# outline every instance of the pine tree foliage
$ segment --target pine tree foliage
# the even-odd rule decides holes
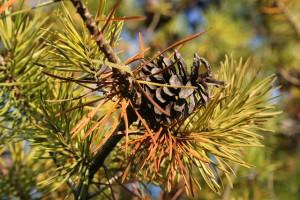
[[[144,108],[137,96],[146,96],[143,88],[155,84],[157,89],[167,87],[176,90],[192,90],[196,86],[184,85],[179,87],[171,81],[159,83],[153,80],[146,80],[136,74],[146,68],[145,64],[157,59],[157,55],[147,61],[142,55],[136,70],[132,70],[127,63],[114,63],[107,55],[104,48],[100,51],[95,35],[91,35],[86,21],[75,22],[75,18],[64,3],[59,3],[59,8],[55,15],[57,19],[49,19],[36,12],[13,12],[11,8],[1,14],[0,23],[1,60],[0,65],[0,134],[1,147],[0,172],[0,192],[3,197],[33,199],[43,196],[58,197],[61,191],[65,197],[73,195],[75,199],[88,199],[94,197],[102,199],[115,195],[117,189],[137,182],[142,185],[147,182],[156,184],[166,191],[170,191],[176,187],[183,178],[186,193],[193,195],[195,189],[201,188],[199,180],[195,178],[198,173],[212,190],[218,193],[222,191],[223,175],[231,182],[230,175],[235,172],[232,168],[233,162],[249,168],[251,166],[244,161],[242,153],[246,147],[259,146],[262,138],[257,132],[264,129],[266,121],[278,114],[270,102],[270,98],[275,77],[260,78],[252,68],[250,62],[236,61],[232,58],[226,58],[218,70],[213,71],[216,80],[224,80],[227,85],[221,86],[220,82],[215,82],[220,87],[204,89],[211,94],[198,106],[193,107],[188,114],[178,120],[172,128],[165,124],[153,126],[142,112]],[[104,12],[105,1],[100,1],[95,20],[101,36],[113,48],[118,48],[123,21],[110,21],[114,14],[117,3],[109,14]],[[117,141],[112,150],[102,158],[98,157],[113,141]],[[56,28],[46,25],[46,23],[56,23]],[[25,9],[20,2],[18,10]],[[155,107],[155,100],[148,103]],[[165,55],[173,55],[173,49]],[[18,172],[20,176],[10,177]],[[95,169],[101,159],[100,167]],[[192,68],[187,69],[191,75]],[[176,76],[183,78],[178,72]]]
[[[190,183],[200,186],[198,180],[193,178],[198,172],[202,176],[207,184],[216,192],[220,192],[222,188],[221,180],[220,176],[224,174],[231,184],[230,175],[233,172],[231,164],[236,163],[245,167],[251,166],[242,160],[242,149],[246,147],[261,147],[260,141],[263,137],[255,133],[259,130],[264,130],[263,126],[266,120],[279,113],[274,111],[274,106],[268,104],[273,83],[275,80],[275,76],[270,76],[264,79],[259,79],[255,70],[251,70],[251,61],[244,62],[240,59],[237,63],[232,57],[228,58],[222,63],[217,77],[227,82],[227,86],[222,89],[216,89],[212,91],[212,98],[210,102],[186,119],[176,132],[169,130],[167,134],[162,132],[151,134],[141,136],[129,143],[133,147],[130,167],[137,171],[142,180],[150,176],[150,182],[154,180],[159,183],[168,177],[166,186],[170,191],[172,183],[178,182],[183,176],[188,192],[193,192]],[[239,75],[247,73],[253,74],[246,79]]]
[[[1,139],[13,137],[16,132],[22,131],[21,128],[27,122],[26,115],[30,107],[29,103],[34,101],[38,91],[42,88],[44,79],[39,68],[34,67],[34,63],[39,60],[44,49],[41,44],[40,41],[47,31],[41,27],[45,24],[46,19],[37,14],[32,21],[29,15],[18,15],[14,18],[11,16],[3,17],[5,14],[9,14],[9,10],[1,15],[2,16],[0,23],[1,51],[1,56],[2,60],[0,71],[1,69],[0,81],[1,79],[1,101],[0,99],[1,110],[2,132]]]

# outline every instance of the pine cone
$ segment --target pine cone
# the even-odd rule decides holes
[[[208,89],[208,85],[224,85],[224,82],[216,80],[212,77],[210,65],[205,59],[200,57],[196,54],[194,54],[194,59],[190,74],[188,74],[185,62],[179,53],[175,52],[173,60],[163,56],[161,56],[157,59],[147,64],[139,71],[139,79],[149,82],[149,84],[143,85],[143,94],[140,94],[141,98],[141,102],[139,108],[141,114],[155,131],[160,127],[178,122],[179,120],[186,119],[195,109],[205,105],[210,98]],[[170,87],[158,86],[150,83],[156,83],[167,85]],[[150,98],[154,101],[150,102],[149,98]],[[181,87],[183,86],[192,86],[190,87]]]

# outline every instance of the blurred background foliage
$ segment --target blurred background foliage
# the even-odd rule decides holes
[[[171,44],[188,35],[202,31],[208,32],[197,39],[184,45],[180,50],[182,56],[186,58],[188,62],[192,62],[191,52],[195,52],[208,59],[214,68],[218,68],[224,59],[226,54],[232,54],[236,57],[251,57],[254,66],[262,67],[262,76],[269,74],[276,73],[278,77],[277,85],[282,86],[274,94],[278,107],[285,112],[275,121],[271,121],[268,125],[275,133],[261,133],[264,137],[264,148],[252,148],[245,152],[245,160],[256,167],[250,169],[235,167],[236,174],[233,178],[234,188],[225,185],[223,194],[219,196],[215,194],[204,184],[201,192],[196,195],[197,199],[284,199],[297,200],[300,194],[300,85],[300,1],[295,0],[166,0],[123,0],[116,13],[116,17],[139,15],[145,16],[146,20],[129,20],[125,22],[121,37],[120,45],[118,49],[123,60],[137,53],[138,49],[138,33],[142,32],[146,48],[150,46],[151,50],[146,54],[149,58],[154,53],[167,47]],[[26,152],[26,144],[18,143],[12,146],[0,147],[1,157],[17,163],[11,173],[33,174],[43,170],[31,157],[36,157],[34,148],[30,153]],[[90,10],[95,15],[98,1],[94,0],[87,0]],[[51,5],[43,9],[42,15],[48,15],[56,5]],[[4,161],[1,165],[1,173],[8,173]],[[11,158],[7,151],[14,152],[18,157]],[[34,193],[34,188],[24,188],[24,190]],[[107,1],[109,9],[115,1]],[[12,182],[13,187],[18,187],[18,182]],[[23,180],[30,182],[34,185],[36,180]],[[59,192],[52,197],[55,198],[59,196]],[[27,199],[21,193],[17,195]],[[21,118],[16,123],[23,122]],[[24,171],[17,170],[19,166]],[[42,165],[49,165],[45,161]],[[35,200],[41,196],[34,196]],[[34,5],[35,1],[29,1]]]
[[[207,33],[194,41],[187,44],[179,50],[185,58],[192,60],[190,52],[197,52],[208,59],[215,68],[219,67],[219,63],[224,60],[226,54],[232,54],[236,57],[251,57],[254,66],[260,66],[264,75],[274,73],[278,74],[278,85],[282,86],[273,95],[280,96],[274,100],[278,103],[278,107],[285,112],[275,121],[271,121],[268,126],[275,130],[275,134],[263,133],[265,148],[252,148],[245,155],[247,161],[256,167],[249,169],[237,167],[234,179],[234,188],[226,187],[221,197],[217,196],[205,186],[197,198],[202,199],[298,199],[300,195],[300,147],[300,50],[300,1],[296,0],[185,0],[127,0],[123,2],[116,16],[123,16],[142,15],[148,17],[143,21],[127,21],[122,32],[121,50],[124,57],[128,57],[136,53],[138,49],[138,32],[142,32],[146,45],[153,51],[161,50],[185,36],[202,31],[207,31]],[[91,9],[94,2],[96,1],[90,0]]]

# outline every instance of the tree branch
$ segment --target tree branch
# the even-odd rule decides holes
[[[121,63],[121,61],[110,45],[105,39],[103,33],[99,29],[94,19],[86,7],[81,0],[71,0],[71,1],[77,12],[81,17],[90,33],[94,38],[99,48],[104,54],[108,61],[115,63]],[[91,181],[96,173],[103,164],[105,160],[121,139],[123,138],[124,134],[117,134],[125,130],[125,122],[123,119],[118,126],[114,131],[113,135],[106,141],[93,158],[88,169],[89,173],[89,180]],[[122,96],[124,97],[128,96],[129,92],[127,91],[131,88],[132,82],[130,76],[124,72],[115,68],[112,69],[113,74],[113,78],[119,83],[119,89]],[[131,107],[127,107],[128,121],[128,126],[130,126],[137,118],[134,112]],[[88,189],[84,191],[88,193]]]
[[[92,180],[95,174],[102,165],[103,165],[106,158],[109,154],[115,147],[120,140],[124,137],[124,134],[120,134],[124,129],[125,131],[125,122],[123,119],[118,126],[114,131],[114,133],[99,150],[96,155],[95,155],[93,160],[90,165],[89,170],[89,176],[90,180]],[[132,124],[135,120],[136,122],[137,117],[135,113],[131,107],[129,106],[126,111],[129,122],[128,120],[128,125]]]
[[[94,38],[100,50],[104,53],[106,57],[110,62],[117,63],[121,63],[121,61],[114,51],[113,52],[113,48],[110,45],[105,39],[102,32],[99,29],[94,19],[86,7],[82,2],[81,0],[71,0],[72,3],[75,8],[76,8],[77,12],[81,17],[90,33]]]
[[[81,17],[90,33],[94,38],[99,48],[104,54],[107,59],[111,62],[116,64],[121,63],[120,59],[114,51],[110,44],[105,39],[103,34],[99,29],[93,17],[88,10],[81,0],[71,0],[71,1],[77,12]],[[128,95],[128,91],[131,87],[132,83],[132,78],[125,72],[116,68],[112,69],[114,81],[118,81],[119,89],[120,93],[125,97]]]

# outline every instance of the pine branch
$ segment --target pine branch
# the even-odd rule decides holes
[[[104,53],[106,57],[110,62],[117,63],[121,63],[120,59],[113,50],[113,49],[110,45],[105,39],[102,32],[99,30],[94,19],[86,7],[82,2],[81,0],[71,0],[72,3],[76,9],[78,14],[80,15],[90,33],[94,38],[100,50]],[[120,73],[120,71],[117,72],[116,68],[114,73]]]
[[[124,136],[124,134],[121,134],[122,131],[125,130],[125,122],[123,119],[115,130],[113,135],[111,136],[94,157],[94,158],[90,165],[89,170],[89,176],[90,180],[92,180],[95,174],[102,165],[103,165],[106,158],[109,154],[114,148],[117,144]],[[137,118],[137,117],[131,107],[128,107],[126,113],[127,111],[128,119],[129,119],[128,124],[132,124]]]
[[[94,38],[99,48],[104,54],[108,61],[119,64],[121,61],[110,45],[105,39],[103,34],[98,28],[94,19],[86,7],[81,0],[71,0],[72,4],[76,8],[77,12],[81,17],[90,33]],[[90,165],[89,170],[89,180],[92,180],[95,174],[103,164],[105,160],[121,139],[123,138],[124,134],[117,134],[125,129],[125,123],[123,119],[116,129],[113,134],[106,142],[98,151],[94,157]],[[125,73],[120,70],[113,68],[113,76],[119,84],[119,88],[121,93],[125,95],[128,94],[128,90],[131,85],[130,77]],[[132,110],[128,111],[128,117],[127,115],[129,121],[128,125],[134,122],[137,118]],[[81,184],[79,187],[80,190],[84,188]],[[85,188],[86,192],[88,192],[88,189]]]

